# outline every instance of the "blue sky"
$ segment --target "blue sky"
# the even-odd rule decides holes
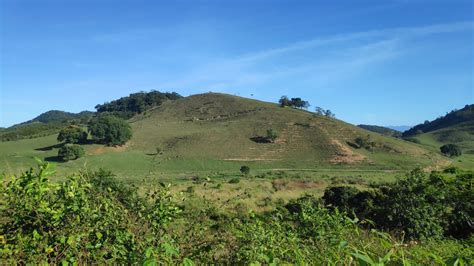
[[[474,103],[474,9],[472,1],[441,0],[349,1],[123,1],[115,0],[41,1],[4,0],[0,2],[1,12],[0,126],[7,126],[28,120],[45,111],[55,109],[76,112],[83,110],[94,110],[94,105],[142,90],[176,91],[185,96],[210,91],[227,93],[274,102],[284,95],[306,99],[311,103],[311,111],[317,105],[330,109],[341,119],[355,124],[412,125],[435,118],[450,110]]]

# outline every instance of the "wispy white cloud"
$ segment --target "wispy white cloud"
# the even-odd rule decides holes
[[[161,82],[159,87],[188,87],[225,90],[232,88],[240,90],[246,86],[258,85],[273,80],[295,76],[303,77],[305,75],[316,84],[324,85],[334,81],[341,81],[344,77],[356,74],[370,67],[402,55],[407,46],[409,40],[433,34],[442,34],[461,31],[472,31],[474,27],[474,22],[458,22],[460,23],[441,24],[418,27],[404,27],[343,34],[297,42],[282,46],[217,61],[203,65],[197,66],[191,72],[185,73],[180,78]],[[291,63],[294,57],[304,57],[296,63]]]

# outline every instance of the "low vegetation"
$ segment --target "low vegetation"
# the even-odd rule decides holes
[[[362,191],[352,187],[332,187],[327,189],[322,199],[309,195],[287,202],[277,202],[271,211],[256,213],[236,204],[237,213],[226,212],[211,203],[197,209],[181,206],[182,200],[172,196],[166,185],[160,185],[154,190],[138,193],[137,188],[118,182],[112,173],[104,170],[94,172],[82,171],[59,183],[50,182],[54,174],[49,164],[41,164],[38,170],[30,170],[17,177],[4,177],[0,190],[2,209],[0,216],[0,246],[3,264],[68,264],[102,263],[107,264],[204,264],[294,264],[399,265],[467,265],[472,263],[472,253],[473,173],[457,169],[454,174],[449,171],[427,174],[417,169],[392,184],[382,184]],[[187,191],[190,196],[196,192],[191,186]],[[230,182],[233,187],[238,182]]]
[[[113,179],[113,175],[108,171],[82,172],[69,177],[62,183],[52,183],[49,179],[53,173],[49,164],[42,164],[38,170],[30,170],[18,177],[4,178],[1,190],[2,209],[0,213],[0,247],[3,264],[67,264],[150,263],[154,261],[169,262],[178,254],[176,248],[167,236],[165,230],[167,223],[180,211],[171,200],[165,186],[149,192],[143,197],[139,196],[136,189],[124,185]]]

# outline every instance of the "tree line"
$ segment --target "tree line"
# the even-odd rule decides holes
[[[113,113],[124,118],[131,118],[133,115],[142,113],[147,110],[156,106],[161,105],[164,101],[171,100],[175,100],[183,97],[181,95],[175,92],[161,92],[153,90],[149,92],[142,92],[134,93],[116,100],[102,104],[95,105],[95,109],[100,113],[105,113],[103,112]]]

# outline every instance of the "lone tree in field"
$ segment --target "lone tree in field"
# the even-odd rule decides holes
[[[447,144],[440,147],[440,151],[445,155],[450,157],[454,157],[459,156],[462,154],[462,150],[461,149],[458,145],[454,144]]]
[[[66,162],[70,160],[74,160],[84,156],[85,153],[83,148],[81,146],[74,144],[64,144],[58,151],[58,157],[62,160]]]
[[[245,166],[241,166],[240,170],[241,174],[245,175],[246,176],[250,173],[250,169],[249,167],[244,165]]]
[[[101,115],[91,120],[89,124],[89,130],[92,136],[98,141],[107,145],[121,145],[127,142],[131,138],[132,134],[131,128],[129,124],[124,120],[115,116],[111,115]]]
[[[266,133],[266,139],[270,142],[272,143],[277,139],[278,135],[276,131],[272,129],[268,129]]]
[[[87,136],[88,136],[87,132],[80,127],[72,125],[65,128],[60,131],[58,136],[57,139],[59,142],[63,142],[71,144],[72,143],[83,143],[87,140]]]

